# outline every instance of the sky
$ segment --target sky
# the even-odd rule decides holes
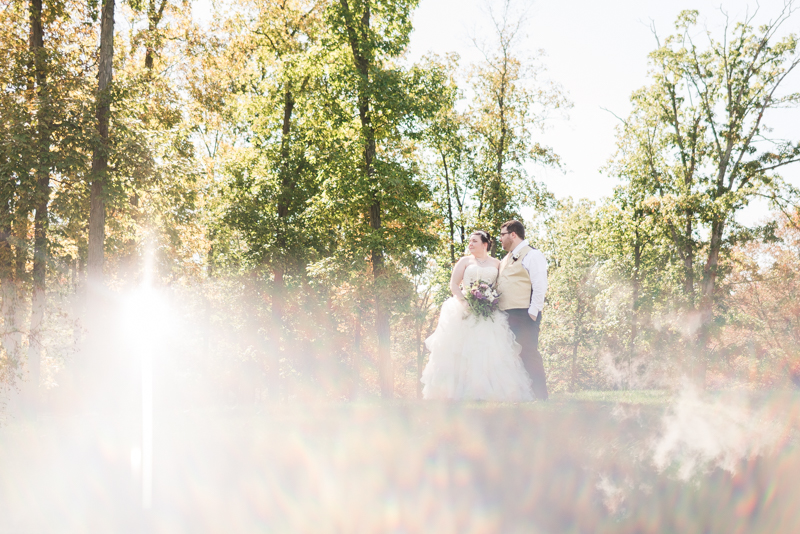
[[[568,119],[554,119],[539,140],[552,148],[562,157],[565,172],[535,168],[532,173],[558,197],[598,199],[611,194],[618,181],[599,172],[615,152],[615,126],[621,122],[614,115],[625,118],[630,110],[629,97],[633,91],[647,84],[647,54],[656,47],[651,23],[662,38],[672,32],[677,14],[684,9],[696,9],[711,32],[720,32],[724,19],[721,9],[727,11],[731,20],[739,20],[755,9],[756,3],[737,0],[618,0],[610,1],[584,0],[532,1],[518,0],[517,5],[528,10],[528,19],[522,51],[545,50],[544,62],[551,80],[561,85],[573,103]],[[408,57],[412,61],[429,52],[439,53],[458,52],[463,65],[481,60],[481,55],[470,39],[471,35],[486,35],[491,29],[485,0],[422,0],[414,16],[414,27]],[[800,110],[783,110],[768,119],[778,135],[800,139]],[[757,22],[775,18],[783,7],[783,0],[761,0]],[[752,223],[767,215],[768,209],[765,204],[755,204],[744,213],[739,222]],[[784,33],[800,33],[800,13],[796,13],[786,24]],[[800,162],[794,168],[788,167],[784,176],[800,187]],[[800,71],[789,80],[788,88],[800,92]]]
[[[568,197],[598,200],[613,193],[617,180],[599,172],[615,152],[615,127],[630,111],[629,97],[633,91],[647,84],[647,54],[657,46],[650,25],[663,37],[673,32],[677,14],[684,9],[696,9],[709,30],[719,34],[724,22],[723,9],[734,22],[758,8],[757,23],[776,18],[783,6],[783,0],[763,0],[759,2],[740,0],[515,0],[516,7],[527,11],[527,22],[520,50],[524,52],[545,51],[544,62],[551,80],[561,85],[573,104],[567,118],[555,118],[537,140],[553,148],[562,159],[563,171],[532,167],[532,174],[559,198]],[[500,0],[422,0],[414,15],[414,26],[407,58],[412,62],[431,52],[443,55],[449,52],[458,52],[463,67],[482,58],[469,36],[488,36],[491,29],[486,2],[498,5]],[[776,136],[800,139],[800,110],[783,110],[767,118]],[[738,220],[746,224],[755,223],[769,213],[765,203],[756,203],[746,210]],[[193,11],[198,20],[208,20],[211,10],[210,0],[199,0],[194,3]],[[785,168],[784,176],[800,188],[800,163]],[[782,33],[800,33],[800,11],[787,21]],[[800,70],[785,83],[788,90],[800,92]]]

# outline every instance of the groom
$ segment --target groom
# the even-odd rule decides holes
[[[497,287],[500,293],[499,308],[507,312],[509,325],[522,349],[521,356],[524,366],[532,381],[533,391],[537,399],[546,400],[548,395],[542,357],[538,350],[538,341],[545,295],[547,288],[547,263],[544,254],[528,245],[523,225],[518,220],[510,220],[502,225],[500,235],[502,247],[508,253],[500,263]]]

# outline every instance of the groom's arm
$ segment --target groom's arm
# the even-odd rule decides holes
[[[530,306],[528,310],[529,315],[535,320],[543,309],[545,296],[547,289],[547,262],[543,254],[539,251],[534,249],[523,257],[523,266],[528,272],[531,282],[531,297]]]

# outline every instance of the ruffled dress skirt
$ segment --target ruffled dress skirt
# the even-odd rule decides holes
[[[467,313],[465,307],[452,296],[443,304],[437,328],[425,342],[430,354],[429,361],[424,370],[421,379],[424,384],[423,399],[479,400],[513,402],[530,401],[534,399],[530,379],[520,358],[521,348],[508,324],[506,312],[498,311],[490,318],[479,318]]]

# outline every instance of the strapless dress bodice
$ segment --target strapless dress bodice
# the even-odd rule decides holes
[[[474,282],[479,280],[491,284],[495,284],[498,276],[498,271],[497,267],[491,266],[482,267],[475,264],[469,264],[465,270],[463,280],[463,284],[465,288],[472,284]]]

